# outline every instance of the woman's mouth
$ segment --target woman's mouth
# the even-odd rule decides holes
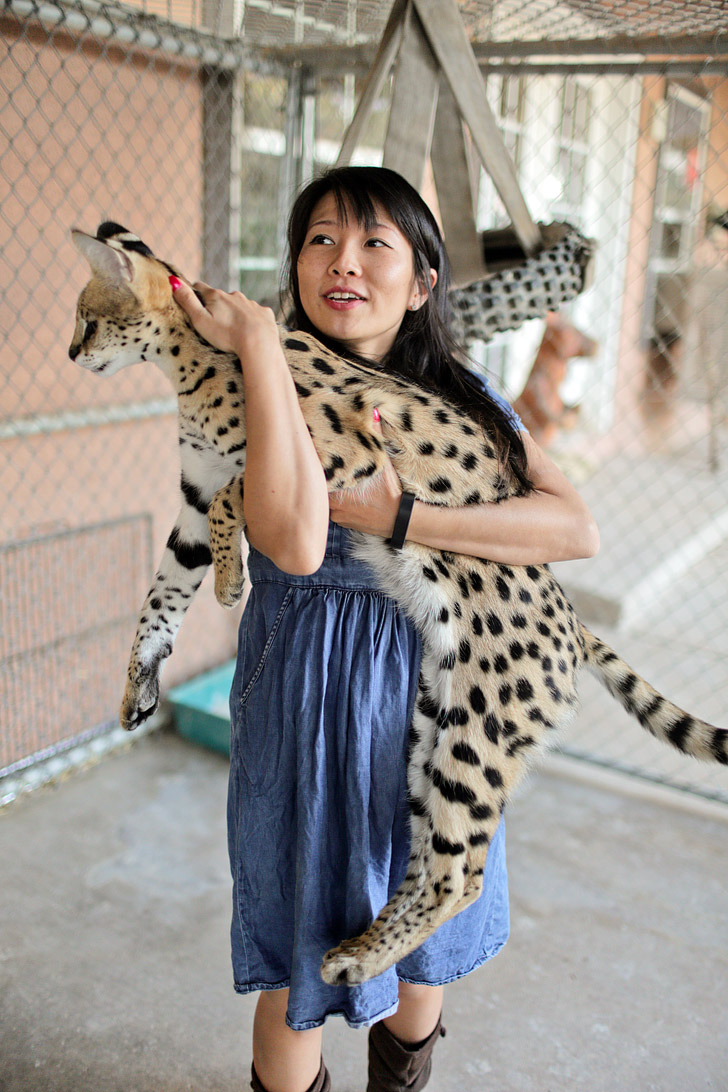
[[[333,290],[324,294],[322,298],[332,310],[339,311],[348,311],[353,309],[365,302],[365,298],[354,292],[346,290]]]

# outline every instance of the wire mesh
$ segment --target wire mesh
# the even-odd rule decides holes
[[[377,0],[248,0],[244,3],[146,0],[134,4],[9,0],[3,11],[0,65],[0,487],[3,497],[2,671],[16,679],[12,701],[3,702],[4,768],[113,721],[124,680],[129,602],[141,599],[151,562],[140,549],[132,566],[123,563],[113,535],[90,533],[97,526],[149,519],[152,555],[158,556],[174,518],[178,469],[174,408],[162,377],[140,366],[105,380],[85,374],[67,359],[75,302],[87,270],[68,240],[72,225],[93,231],[105,218],[123,223],[187,273],[269,300],[277,289],[284,216],[294,190],[313,171],[334,161],[390,6]],[[549,451],[581,488],[601,525],[603,548],[596,560],[559,568],[584,617],[654,683],[691,711],[728,724],[728,335],[728,57],[724,2],[667,3],[650,0],[466,0],[460,8],[481,63],[489,100],[517,166],[523,192],[536,220],[570,219],[599,242],[593,285],[563,316],[599,344],[595,355],[580,358],[562,346],[566,378],[549,386]],[[654,749],[604,694],[583,682],[584,710],[567,744],[573,752],[728,800],[726,776]],[[62,608],[85,620],[75,653],[98,700],[66,706],[55,732],[33,733],[58,673],[77,669],[48,657],[55,638],[27,589],[49,587],[45,572],[56,577],[49,618]],[[167,686],[233,655],[237,617],[218,611],[206,582],[192,608],[164,677]],[[495,343],[469,346],[474,356],[514,399],[527,383],[538,352],[549,348],[544,323],[534,322]],[[385,86],[357,153],[358,162],[381,162],[390,90]],[[489,178],[481,173],[477,214],[481,230],[507,221]],[[74,557],[86,558],[84,578],[65,579],[58,561],[72,540]],[[32,650],[33,671],[18,674],[22,649]],[[110,580],[115,595],[86,594]]]

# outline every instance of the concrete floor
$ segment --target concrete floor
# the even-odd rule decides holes
[[[248,1087],[253,999],[232,992],[228,952],[229,884],[224,827],[226,761],[162,731],[53,787],[44,788],[0,812],[0,1090],[8,1092],[235,1092]],[[591,784],[557,762],[537,775],[509,810],[508,829],[512,900],[512,940],[493,962],[447,989],[445,1018],[449,1036],[438,1045],[429,1092],[722,1092],[728,1088],[728,895],[726,888],[727,808],[673,805],[616,777]],[[331,1019],[323,1041],[335,1092],[365,1092],[366,1035]]]

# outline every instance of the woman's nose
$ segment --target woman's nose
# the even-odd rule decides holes
[[[361,268],[352,247],[345,245],[337,249],[337,253],[333,254],[330,264],[330,272],[337,275],[357,275],[361,272]]]

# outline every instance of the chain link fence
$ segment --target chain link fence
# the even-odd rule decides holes
[[[297,187],[316,170],[334,161],[390,8],[378,0],[154,1],[123,5],[74,0],[5,0],[0,48],[0,489],[3,493],[0,544],[0,774],[11,774],[114,725],[136,613],[174,518],[178,471],[174,404],[163,377],[142,365],[105,380],[84,373],[67,358],[76,298],[88,272],[70,242],[70,227],[93,231],[106,218],[122,223],[192,276],[267,300],[276,295],[285,212]],[[466,0],[460,7],[531,212],[540,221],[568,219],[599,241],[593,284],[561,317],[598,344],[595,354],[579,357],[566,342],[555,350],[567,361],[565,377],[548,388],[549,450],[586,495],[600,524],[603,546],[598,559],[557,567],[584,617],[658,687],[692,712],[728,726],[728,134],[728,50],[725,3],[583,0]],[[600,689],[582,681],[583,710],[566,744],[570,752],[725,800],[726,776],[655,748]],[[237,614],[219,610],[207,580],[192,607],[164,676],[167,687],[234,655]],[[554,349],[543,322],[533,322],[494,343],[469,346],[471,355],[512,398],[521,394],[537,355]],[[385,85],[354,161],[380,163],[390,92]],[[477,207],[481,230],[507,223],[490,180],[482,174]]]

